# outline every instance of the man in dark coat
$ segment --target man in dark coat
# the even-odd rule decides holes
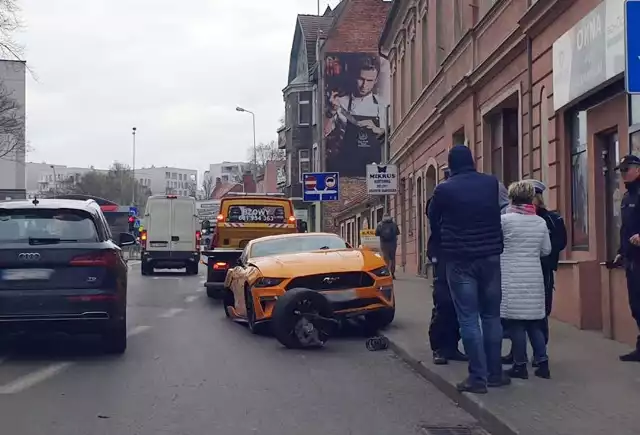
[[[468,361],[467,357],[458,350],[458,343],[460,339],[458,323],[454,306],[446,278],[446,267],[444,262],[438,254],[439,246],[439,233],[431,232],[427,245],[427,256],[433,267],[433,290],[432,294],[433,304],[431,320],[429,328],[429,338],[432,351],[434,364],[439,365],[447,364],[449,360],[456,361]],[[427,216],[431,199],[428,199],[426,207]]]
[[[448,164],[451,174],[450,178],[436,186],[429,209],[429,219],[432,231],[440,236],[440,257],[445,261],[447,278],[456,310],[465,351],[469,359],[469,376],[456,386],[460,392],[487,393],[487,387],[498,387],[510,384],[510,380],[502,370],[501,356],[502,328],[500,318],[501,290],[500,257],[503,250],[499,182],[494,176],[477,172],[471,151],[465,145],[456,145],[449,151]],[[482,319],[482,328],[478,322]]]

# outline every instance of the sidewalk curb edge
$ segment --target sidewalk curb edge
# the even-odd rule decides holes
[[[403,347],[387,336],[389,340],[389,349],[393,351],[400,359],[412,368],[415,372],[433,385],[461,408],[477,419],[485,430],[486,430],[492,435],[519,435],[521,433],[488,409],[472,395],[459,393],[455,386],[441,376],[419,360],[406,351]]]

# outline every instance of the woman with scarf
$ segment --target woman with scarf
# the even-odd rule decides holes
[[[551,244],[547,227],[544,219],[538,216],[534,205],[535,189],[529,181],[519,181],[509,185],[508,194],[510,203],[502,217],[502,225],[504,241],[504,250],[501,256],[501,276],[502,290],[501,317],[508,329],[512,343],[513,367],[507,372],[511,378],[528,379],[527,361],[527,334],[533,348],[534,362],[537,366],[535,376],[550,379],[550,373],[544,333],[545,305],[545,289],[540,257],[547,256],[551,251]]]

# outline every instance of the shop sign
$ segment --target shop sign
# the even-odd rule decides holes
[[[398,193],[398,169],[396,165],[383,165],[369,164],[366,168],[367,190],[369,195],[394,195]]]
[[[379,250],[380,244],[379,238],[375,234],[376,229],[362,229],[360,232],[361,247],[373,250]]]
[[[553,88],[554,110],[558,110],[574,100],[625,71],[624,12],[624,0],[605,0],[590,12],[574,26],[553,43]]]

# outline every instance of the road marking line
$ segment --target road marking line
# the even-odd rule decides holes
[[[173,317],[184,310],[185,309],[179,308],[173,308],[168,310],[159,316],[159,317],[164,318],[169,318]]]
[[[131,337],[137,335],[150,329],[152,328],[149,326],[143,325],[139,325],[128,331],[127,336],[127,337]]]
[[[190,295],[185,298],[185,302],[190,303],[194,302],[195,300],[199,298],[199,296],[197,295]]]
[[[5,385],[0,387],[0,395],[5,395],[19,393],[51,378],[71,366],[74,363],[68,362],[64,362],[52,365],[51,365],[23,376]]]

